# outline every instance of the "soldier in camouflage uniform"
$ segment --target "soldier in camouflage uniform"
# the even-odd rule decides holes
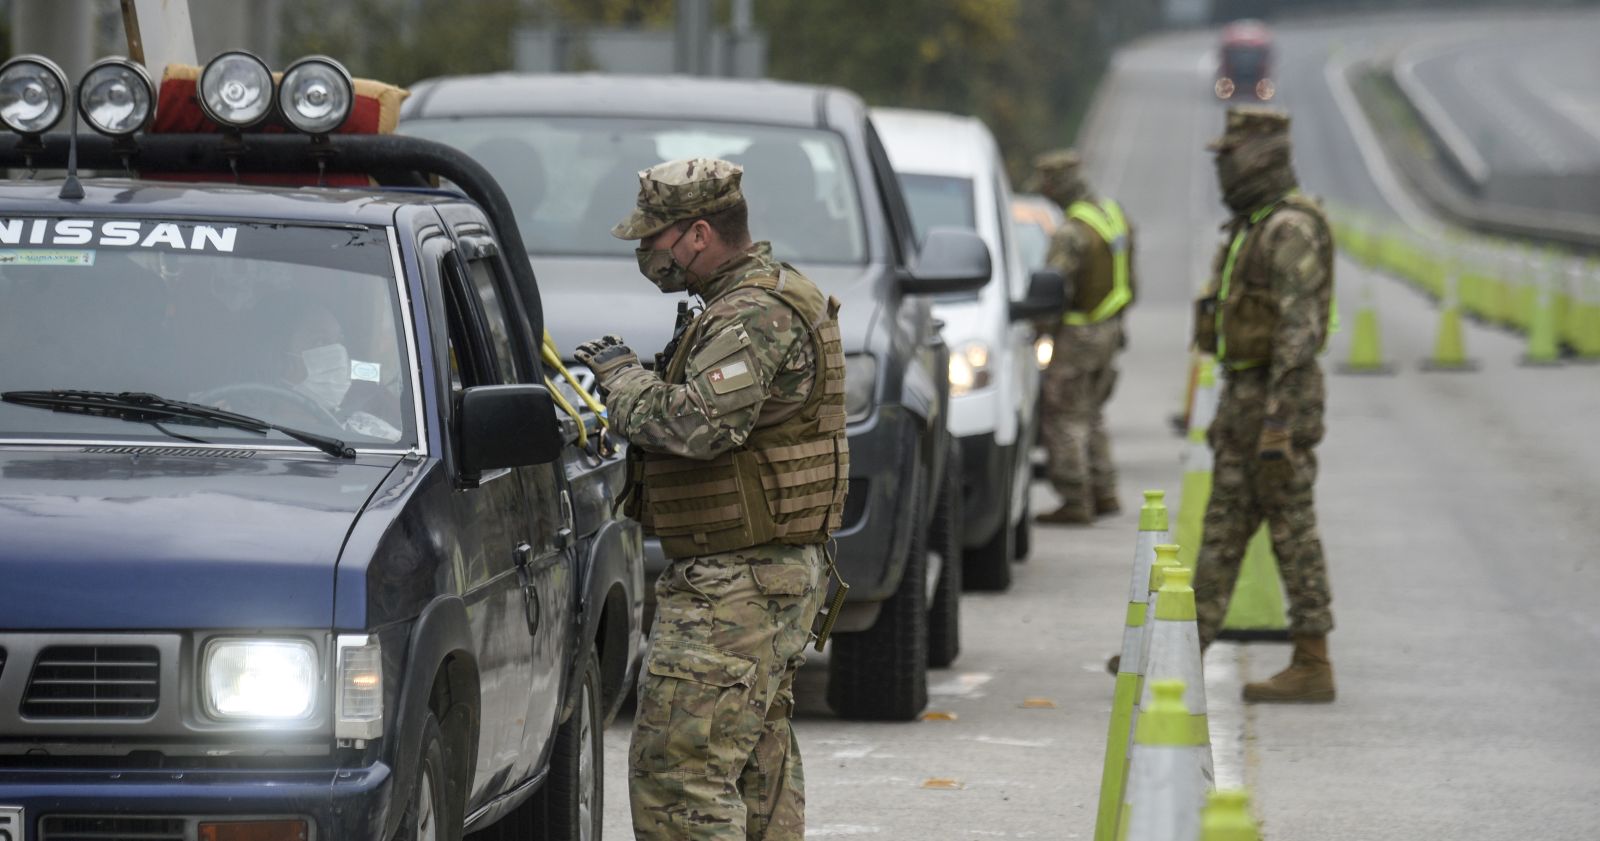
[[[1075,525],[1091,524],[1097,516],[1118,513],[1116,474],[1102,414],[1117,382],[1116,355],[1124,345],[1123,310],[1133,299],[1132,236],[1116,202],[1094,198],[1083,176],[1080,158],[1073,150],[1056,150],[1037,157],[1032,187],[1061,206],[1069,218],[1053,233],[1047,263],[1062,273],[1071,291],[1070,306],[1055,329],[1053,357],[1042,378],[1041,437],[1048,453],[1048,476],[1062,503],[1057,510],[1038,516],[1040,522]]]
[[[1294,651],[1290,667],[1266,681],[1245,685],[1246,701],[1332,701],[1335,687],[1325,639],[1333,626],[1326,569],[1313,508],[1313,487],[1318,466],[1314,449],[1324,435],[1324,380],[1316,357],[1326,341],[1330,318],[1335,250],[1329,224],[1319,206],[1298,192],[1290,160],[1289,119],[1284,113],[1258,106],[1229,109],[1224,136],[1211,143],[1224,200],[1234,214],[1217,257],[1211,286],[1197,304],[1196,341],[1202,352],[1214,353],[1227,379],[1208,438],[1214,453],[1213,488],[1206,514],[1195,579],[1199,633],[1203,647],[1217,638],[1249,539],[1265,518],[1288,597]]]
[[[804,835],[804,794],[800,754],[790,722],[794,678],[827,587],[824,545],[839,525],[848,472],[845,426],[843,357],[837,323],[838,303],[791,266],[774,261],[768,243],[751,243],[739,166],[720,160],[694,159],[664,163],[641,173],[636,211],[611,231],[616,237],[641,241],[637,253],[641,272],[666,293],[690,291],[705,303],[649,371],[614,335],[578,346],[577,357],[595,371],[614,430],[629,441],[630,484],[624,502],[672,561],[656,583],[656,618],[643,674],[630,756],[630,796],[637,839],[759,839],[800,841]]]

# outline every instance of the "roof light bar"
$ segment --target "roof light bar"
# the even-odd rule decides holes
[[[17,134],[36,136],[48,131],[59,122],[67,107],[67,80],[61,68],[49,59],[36,55],[23,55],[12,58],[0,66],[0,121]]]
[[[323,56],[308,56],[293,63],[284,74],[278,90],[279,108],[285,120],[301,132],[312,135],[323,135],[339,129],[350,116],[354,101],[353,81],[348,71],[336,60]]]
[[[261,59],[250,53],[242,51],[228,51],[218,55],[208,62],[201,74],[198,87],[198,98],[206,116],[218,123],[231,128],[242,129],[257,125],[270,114],[274,97],[274,86],[270,69]]]
[[[143,129],[153,118],[156,98],[153,84],[149,75],[143,67],[126,59],[113,57],[101,60],[90,67],[78,85],[77,106],[81,115],[93,130],[109,137],[127,137]]]

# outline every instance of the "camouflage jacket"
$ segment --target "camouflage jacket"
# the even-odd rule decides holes
[[[634,367],[614,380],[606,403],[614,429],[631,444],[652,451],[697,459],[710,459],[743,445],[754,428],[777,424],[802,409],[816,375],[816,356],[807,327],[792,308],[765,290],[747,287],[728,292],[742,279],[755,274],[772,275],[780,270],[768,243],[761,242],[725,264],[696,290],[708,304],[692,330],[698,337],[689,353],[686,382],[675,384],[664,381],[661,373]],[[747,349],[737,361],[725,364],[727,345],[742,332],[749,340]]]
[[[1280,398],[1297,393],[1321,401],[1321,378],[1316,359],[1327,339],[1332,294],[1334,251],[1329,226],[1314,202],[1293,194],[1252,225],[1242,217],[1228,227],[1228,241],[1223,244],[1212,283],[1213,293],[1219,289],[1233,238],[1243,233],[1243,239],[1234,257],[1225,300],[1220,303],[1222,352],[1225,359],[1233,370],[1265,370],[1268,383],[1267,416],[1278,416]]]

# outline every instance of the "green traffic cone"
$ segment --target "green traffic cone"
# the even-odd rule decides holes
[[[1244,790],[1217,790],[1209,794],[1207,804],[1202,812],[1200,841],[1259,841],[1259,830],[1249,811],[1249,796]]]
[[[1383,360],[1381,337],[1376,306],[1369,288],[1364,290],[1361,308],[1357,312],[1352,335],[1348,360],[1337,370],[1347,374],[1394,374],[1394,367]]]
[[[1449,294],[1443,300],[1433,356],[1423,362],[1422,369],[1426,371],[1472,371],[1478,368],[1476,361],[1467,358],[1465,354],[1463,329],[1460,308],[1456,294]],[[1446,290],[1453,293],[1453,284],[1448,284]]]
[[[1537,295],[1537,299],[1532,309],[1528,333],[1528,342],[1527,349],[1521,360],[1522,364],[1528,366],[1544,366],[1561,364],[1561,357],[1559,349],[1557,315],[1555,304],[1547,284]]]

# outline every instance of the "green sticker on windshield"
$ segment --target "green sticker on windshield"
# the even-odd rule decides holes
[[[92,250],[74,249],[0,249],[0,265],[57,266],[66,266],[73,267],[94,265],[96,252]]]

